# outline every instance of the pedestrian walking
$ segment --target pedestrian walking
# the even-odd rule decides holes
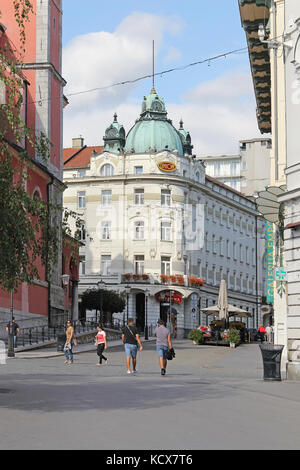
[[[65,364],[73,364],[73,355],[74,335],[74,329],[70,320],[67,321],[66,338],[66,342],[64,347],[64,351],[66,360],[65,359]]]
[[[156,348],[159,360],[159,364],[161,369],[161,375],[165,375],[167,366],[167,355],[169,348],[172,349],[172,344],[170,332],[165,326],[164,322],[160,319],[157,324],[157,326],[154,333],[156,337]]]
[[[104,360],[106,365],[107,363],[108,365],[108,360],[103,354],[103,350],[107,350],[107,346],[106,333],[103,329],[102,325],[100,323],[97,328],[98,328],[98,332],[96,336],[97,346],[97,354],[99,357],[99,361],[98,366],[102,365],[102,360]]]
[[[12,321],[10,321],[7,325],[6,330],[8,334],[11,334],[12,332],[14,339],[14,347],[17,347],[17,336],[18,334],[21,335],[21,332],[18,324],[15,322],[15,318],[13,316]]]
[[[124,342],[126,358],[127,374],[131,374],[131,360],[132,362],[132,374],[137,372],[136,368],[138,345],[141,352],[143,348],[137,329],[134,325],[134,320],[131,318],[128,319],[128,324],[124,327],[122,335],[123,344]]]

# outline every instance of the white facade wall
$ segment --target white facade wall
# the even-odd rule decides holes
[[[160,305],[154,296],[163,290],[176,290],[183,298],[183,303],[171,306],[177,310],[177,329],[181,336],[188,330],[206,322],[207,318],[198,310],[216,302],[221,278],[226,278],[230,303],[249,310],[254,315],[248,322],[248,326],[255,326],[261,321],[260,310],[260,299],[264,292],[263,260],[264,250],[264,221],[257,216],[254,202],[206,177],[202,161],[189,157],[180,157],[175,153],[167,152],[139,155],[114,155],[106,152],[92,158],[85,177],[78,178],[76,169],[71,168],[64,170],[64,181],[67,187],[64,193],[64,206],[80,214],[84,220],[87,234],[84,247],[80,248],[80,255],[85,258],[85,274],[80,277],[79,294],[89,287],[95,287],[102,277],[108,287],[123,291],[127,283],[131,288],[129,308],[129,316],[137,317],[136,295],[149,289],[150,293],[148,304],[148,325],[154,325],[160,316]],[[171,274],[184,276],[184,285],[161,285],[161,257],[169,257],[171,262]],[[124,280],[123,274],[135,272],[135,256],[144,256],[144,272],[150,276],[146,283]],[[190,243],[183,235],[182,228],[184,223],[186,230],[194,216],[198,222],[196,226],[197,242]],[[161,225],[163,221],[171,223],[171,241],[161,241]],[[156,165],[161,161],[169,161],[176,164],[176,171],[169,173],[160,171]],[[111,221],[111,238],[103,241],[100,226],[104,221]],[[105,275],[101,271],[101,256],[111,255],[110,273]],[[144,222],[144,237],[140,240],[135,240],[134,223],[138,221]],[[188,276],[203,278],[206,284],[199,289],[188,285]],[[171,195],[171,206],[161,207],[161,190],[169,190]],[[136,189],[144,189],[144,204],[139,206],[134,203],[134,193]],[[100,176],[102,166],[108,163],[115,167],[113,176]],[[102,191],[111,190],[111,206],[103,206],[101,202]],[[78,208],[78,192],[85,192],[85,208]],[[136,166],[143,167],[143,174],[135,174]],[[259,241],[255,242],[257,225]],[[232,254],[236,243],[236,256]],[[122,321],[122,314],[116,315]]]

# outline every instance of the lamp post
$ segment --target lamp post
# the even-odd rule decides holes
[[[62,282],[62,283],[65,293],[65,318],[67,315],[67,288],[69,284],[70,276],[69,274],[64,274],[61,276]],[[70,319],[69,317],[69,313],[68,315],[68,319]]]
[[[127,285],[125,286],[126,298],[126,318],[128,324],[128,320],[129,314],[128,315],[129,306],[129,296],[131,289],[129,285]],[[123,326],[125,326],[125,310],[123,313]]]
[[[147,288],[145,291],[145,340],[148,340],[148,300],[150,293],[150,292]]]
[[[14,347],[14,343],[13,324],[13,316],[14,312],[13,301],[13,290],[11,290],[11,302],[10,309],[11,317],[10,322],[8,328],[8,354],[7,352],[8,357],[15,357]]]
[[[97,282],[98,290],[100,294],[100,309],[99,322],[102,321],[103,300],[103,296],[102,289],[104,288],[105,284],[105,283],[101,278],[100,281]],[[96,324],[97,322],[97,312],[96,314]]]

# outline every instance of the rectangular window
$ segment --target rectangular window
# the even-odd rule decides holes
[[[110,190],[102,190],[101,195],[101,204],[104,206],[111,206],[112,202],[112,191]]]
[[[144,222],[142,221],[136,221],[134,225],[134,239],[137,240],[144,240]]]
[[[161,222],[161,241],[171,241],[171,223],[169,222]]]
[[[235,261],[237,258],[237,257],[236,242],[233,242],[233,257]]]
[[[134,258],[134,266],[135,274],[144,274],[144,255],[136,255]]]
[[[101,224],[101,236],[102,240],[110,240],[111,238],[111,222],[109,221],[102,221]]]
[[[111,262],[111,255],[101,255],[101,274],[104,275],[108,275],[110,274]]]
[[[135,189],[134,192],[134,204],[137,205],[144,205],[144,189]]]
[[[143,166],[135,166],[135,174],[142,174],[143,172]]]
[[[161,274],[170,275],[171,273],[171,262],[170,257],[161,257]]]
[[[82,178],[86,176],[86,170],[85,169],[81,169],[80,171],[79,169],[79,177]]]
[[[84,275],[86,274],[85,265],[85,256],[79,256],[79,275]]]
[[[226,242],[226,254],[227,258],[230,258],[230,242],[228,239]]]
[[[161,192],[161,205],[164,206],[170,206],[171,204],[171,191],[169,190],[162,189]]]
[[[85,191],[79,191],[77,194],[77,203],[78,209],[84,209],[86,206],[86,195]]]

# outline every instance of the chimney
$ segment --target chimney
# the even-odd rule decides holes
[[[84,138],[80,136],[81,137],[75,138],[73,138],[72,141],[72,148],[82,148],[84,145]]]

